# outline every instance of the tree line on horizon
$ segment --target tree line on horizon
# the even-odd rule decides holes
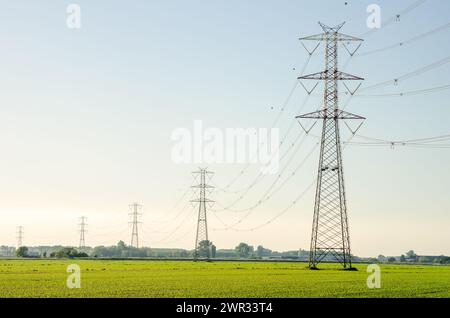
[[[0,247],[0,255],[8,257],[14,256],[25,258],[117,258],[172,258],[176,259],[189,258],[193,258],[195,251],[178,248],[154,248],[144,247],[138,248],[127,245],[121,240],[116,245],[110,246],[97,246],[93,248],[89,247],[82,249],[77,249],[73,247],[55,246],[47,246],[29,247],[23,246],[16,249],[11,247],[3,246]],[[200,253],[205,253],[202,249],[209,248],[210,258],[227,259],[279,259],[308,260],[309,256],[309,251],[300,249],[296,251],[285,251],[281,252],[273,251],[260,245],[255,248],[252,245],[242,242],[233,249],[217,249],[215,245],[210,242],[203,244],[200,241]],[[412,249],[404,254],[397,256],[388,256],[380,255],[376,257],[363,258],[352,255],[354,261],[361,261],[373,263],[419,263],[450,264],[450,257],[442,255],[438,256],[429,256],[417,255]]]

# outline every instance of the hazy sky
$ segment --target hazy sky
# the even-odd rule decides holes
[[[90,246],[115,244],[120,238],[129,244],[131,233],[128,205],[135,201],[143,204],[140,233],[141,245],[156,247],[194,247],[196,213],[191,209],[180,210],[193,195],[187,195],[173,208],[193,180],[190,174],[198,165],[175,164],[171,159],[171,133],[181,126],[192,130],[193,120],[202,120],[206,127],[227,128],[270,128],[308,56],[297,37],[321,33],[318,20],[333,26],[346,20],[342,33],[358,36],[368,32],[366,6],[378,2],[384,22],[411,4],[412,0],[385,1],[201,0],[142,1],[80,0],[82,29],[69,29],[66,25],[68,1],[2,1],[0,13],[0,176],[0,245],[16,245],[16,226],[24,226],[24,244],[78,244],[77,222],[80,215],[88,216],[86,242]],[[398,255],[412,248],[419,254],[450,254],[450,184],[450,149],[429,149],[349,146],[343,151],[352,248],[356,255]],[[290,175],[314,147],[316,139],[311,135],[296,153],[291,149],[280,166],[288,165],[279,183],[287,180],[279,191],[235,227],[242,229],[260,228],[249,232],[222,231],[223,225],[213,213],[209,213],[210,239],[220,248],[232,248],[242,241],[279,250],[309,248],[314,199],[314,186],[293,207],[270,223],[265,224],[284,210],[314,181],[319,153],[317,149],[295,175]],[[403,140],[450,134],[448,101],[450,90],[432,94],[381,98],[352,98],[347,110],[369,118],[359,133],[376,138]],[[354,58],[347,64],[349,54],[340,49],[340,65],[348,72],[365,78],[364,87],[391,79],[447,57],[450,50],[448,29],[402,47]],[[449,1],[429,0],[416,9],[366,36],[360,53],[395,44],[448,23]],[[450,63],[394,85],[364,92],[368,94],[396,93],[450,84]],[[285,134],[306,95],[300,86],[295,92],[277,125]],[[256,204],[277,175],[264,177],[233,208],[244,209]],[[219,164],[208,167],[215,172],[214,183],[223,187],[239,174],[245,165]],[[245,188],[259,173],[258,167],[252,166],[232,185],[231,190]],[[308,65],[306,74],[323,70],[323,50],[319,49]],[[222,205],[228,206],[242,195],[216,192],[211,196]],[[236,223],[247,214],[222,211],[216,215],[227,224]],[[320,86],[301,112],[315,111],[321,105]],[[303,130],[295,123],[281,151],[282,156]]]

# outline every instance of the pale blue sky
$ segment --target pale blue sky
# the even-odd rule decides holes
[[[366,33],[367,4],[379,3],[384,21],[411,4],[413,0],[385,1],[303,1],[243,0],[221,1],[77,1],[82,11],[80,31],[66,28],[66,8],[70,1],[1,1],[0,22],[0,110],[1,181],[0,186],[0,244],[15,245],[16,225],[25,226],[25,244],[78,244],[77,217],[88,216],[89,230],[86,239],[88,245],[113,244],[120,239],[130,241],[131,229],[127,228],[127,205],[136,200],[144,205],[142,241],[144,245],[193,247],[195,214],[185,210],[173,223],[157,223],[155,219],[171,219],[177,212],[164,216],[192,181],[190,173],[196,166],[173,164],[170,159],[171,132],[178,127],[192,127],[193,120],[199,119],[211,127],[270,127],[307,57],[297,37],[320,33],[319,21],[332,25],[348,21],[341,32],[357,36]],[[353,252],[358,255],[399,254],[411,249],[423,254],[450,254],[449,149],[373,148],[347,147],[344,160]],[[354,98],[347,109],[368,118],[360,134],[384,139],[410,139],[448,134],[449,90],[433,94],[398,98]],[[352,59],[345,71],[366,78],[365,86],[391,79],[446,57],[450,50],[449,29],[403,47]],[[313,190],[309,192],[297,205],[271,224],[253,232],[212,231],[223,226],[214,216],[210,216],[210,238],[220,248],[233,247],[242,241],[278,249],[308,249],[313,207]],[[366,37],[361,53],[403,41],[449,22],[450,5],[447,1],[429,0],[397,21],[385,26]],[[317,150],[295,177],[270,201],[256,210],[240,226],[245,229],[265,223],[298,196],[314,180],[318,156]],[[374,94],[406,91],[450,84],[450,63],[394,86],[369,91]],[[279,123],[282,133],[288,128],[305,94],[299,87]],[[215,183],[225,185],[243,167],[236,165],[217,165],[210,168],[216,172]],[[255,203],[274,178],[266,177],[235,208],[245,208]],[[287,171],[293,170],[308,153],[315,141],[312,137],[297,154]],[[323,70],[323,57],[319,51],[307,67],[307,73]],[[238,189],[246,186],[259,171],[253,166],[234,186]],[[320,106],[320,95],[309,100],[303,112],[313,111]],[[225,205],[234,200],[232,195],[216,193],[213,198]],[[220,212],[225,222],[234,223],[240,215]],[[295,126],[288,139],[293,141],[302,128]],[[347,54],[341,49],[341,65],[347,64]]]

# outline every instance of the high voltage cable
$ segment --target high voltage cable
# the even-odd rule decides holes
[[[272,124],[271,128],[273,128],[281,117],[281,115],[289,102],[298,86],[298,82],[296,79],[294,86],[291,90],[285,103],[284,104],[275,120],[274,124]],[[250,166],[252,164],[248,163],[247,163],[243,169],[221,190],[225,191],[229,191],[228,190],[245,172]],[[257,149],[255,153],[252,157],[252,159],[256,157],[259,154],[260,148],[263,144],[264,143],[259,143],[257,147]]]
[[[250,185],[243,188],[235,191],[231,191],[227,190],[228,185],[223,188],[215,185],[217,189],[223,192],[235,194],[238,194],[245,191],[244,195],[258,183],[260,179],[266,176],[261,172]],[[287,130],[280,143],[280,146],[284,144],[289,134],[295,123],[295,120],[293,120]],[[309,99],[312,94],[308,93],[304,101],[301,105],[297,111],[297,113],[301,112],[306,105]],[[303,68],[301,74],[306,70],[306,66],[309,64],[312,54],[309,54],[308,59]],[[343,111],[347,107],[351,100],[353,95],[352,95],[344,106]],[[351,61],[352,57],[351,55],[345,65],[343,69],[345,69]],[[243,197],[243,195],[231,205],[228,207],[234,206],[234,204],[240,201]],[[233,183],[243,174],[244,170],[236,177],[236,179],[232,181]],[[287,103],[292,96],[292,91],[286,102]],[[281,157],[285,157],[292,147],[291,148]],[[297,80],[297,85],[295,85],[295,89],[298,85],[298,81]],[[247,164],[246,169],[251,165]]]
[[[412,11],[427,1],[425,0],[418,0],[403,10],[398,14],[383,22],[384,26],[388,25],[395,21],[399,15],[403,16]],[[248,163],[242,171],[228,184],[223,188],[219,188],[224,192],[228,192],[236,194],[247,190],[249,188],[246,187],[237,191],[228,191],[228,188],[238,180],[250,166]],[[404,44],[408,44],[412,42],[440,31],[448,27],[450,23],[443,26],[437,28],[428,32],[402,42]],[[298,86],[297,80],[287,99],[280,111],[272,127],[274,127],[280,118],[285,107],[289,102],[295,90]],[[310,61],[312,54],[310,53],[306,62],[302,70],[301,75],[305,70]],[[363,34],[359,37],[365,37],[374,31],[376,29],[373,29]],[[352,59],[353,55],[351,55],[350,59],[346,63],[344,69]],[[255,155],[259,153],[260,144]],[[251,188],[255,185],[253,183],[248,186]],[[397,83],[397,78],[392,81]],[[255,181],[259,180],[260,176],[259,175]],[[359,54],[360,56],[364,54]],[[364,89],[368,89],[367,87]]]
[[[296,175],[298,171],[306,162],[309,157],[313,154],[315,149],[316,149],[318,144],[316,144],[307,155],[304,159],[281,184],[273,192],[272,190],[280,179],[283,174],[283,172],[280,174],[278,176],[272,184],[264,194],[257,202],[257,203],[248,208],[244,209],[232,209],[228,207],[225,207],[219,203],[217,204],[223,208],[222,209],[213,211],[216,212],[227,211],[235,213],[240,213],[252,211],[256,208],[261,205],[265,202],[269,200],[284,187],[289,180]],[[240,221],[249,216],[247,213]]]
[[[179,218],[183,213],[183,212],[188,211],[187,207],[189,207],[191,203],[190,201],[186,201],[182,208],[178,211],[179,212],[169,219],[158,223],[163,223],[164,225],[155,229],[150,227],[146,229],[155,233],[159,234],[163,234],[170,233],[170,229],[172,225],[172,222]],[[178,205],[181,200],[185,198],[187,193],[191,192],[191,186],[184,191],[182,198],[176,203],[174,207]]]
[[[218,186],[215,184],[216,188],[221,191],[224,192],[234,194],[238,194],[244,192],[246,193],[256,185],[260,180],[266,176],[267,175],[261,172],[260,172],[254,180],[247,186],[238,190],[232,191],[226,189],[226,187],[223,188]],[[286,142],[286,140],[295,124],[295,120],[293,120],[288,128],[281,141],[280,142],[280,146],[284,145]],[[305,99],[297,111],[301,111],[305,106],[308,100],[310,95],[307,95]],[[280,161],[283,159],[292,148],[291,146],[282,156],[281,155]],[[273,155],[270,159],[270,161],[273,160],[275,155]]]
[[[221,229],[215,228],[211,228],[216,231],[221,231],[232,230],[236,232],[249,232],[257,230],[272,223],[274,221],[283,215],[296,205],[301,198],[308,193],[308,192],[313,186],[316,183],[317,179],[316,177],[311,184],[297,197],[295,199],[291,204],[273,217],[267,221],[255,227],[247,229],[239,229],[235,228],[236,225],[241,223],[242,219],[238,222],[232,225],[230,225],[225,222],[213,211],[213,215],[226,227]],[[348,142],[354,138],[354,134],[349,138]],[[346,144],[344,144],[343,151],[346,147]]]
[[[167,213],[165,213],[164,217],[165,217],[175,211],[176,208],[183,200],[190,191],[190,190],[188,187],[183,193],[182,195],[176,202],[171,209],[169,209]],[[153,222],[164,223],[169,222],[173,220],[171,217],[170,219],[166,220],[162,220],[156,219],[158,220],[153,220]]]
[[[154,232],[154,233],[165,234],[171,232],[168,230],[166,232],[166,229],[168,229],[172,226],[172,223],[170,223],[158,228],[156,230],[152,228],[145,228],[148,230]],[[175,216],[171,218],[170,222],[172,222],[179,218],[185,211],[190,211],[187,209],[190,205],[190,203],[188,200],[183,207]]]
[[[196,215],[191,212],[193,212],[195,207],[192,207],[189,214],[187,214],[185,218],[178,224],[178,226],[171,231],[165,236],[161,239],[156,241],[152,241],[152,242],[157,243],[166,241],[169,238],[179,230],[185,223],[188,219],[189,216],[192,217]],[[143,231],[144,233],[148,233],[149,232]]]
[[[313,152],[312,150],[307,157],[293,173],[283,182],[281,186],[277,188],[274,192],[270,192],[275,186],[278,181],[286,168],[288,167],[294,156],[298,151],[300,147],[298,147],[288,162],[288,164],[283,167],[282,171],[261,198],[258,202],[249,208],[240,210],[234,209],[229,208],[244,197],[242,196],[231,205],[224,207],[220,210],[212,210],[217,217],[216,212],[225,211],[225,210],[237,213],[244,212],[248,211],[248,213],[237,222],[226,228],[232,228],[240,223],[252,213],[254,209],[269,199],[285,185],[289,179],[293,177],[299,168],[303,165],[306,160]],[[348,100],[344,107],[345,109],[352,99],[352,95]],[[353,138],[354,134],[350,137]]]
[[[426,144],[404,143],[390,143],[392,144],[384,143],[375,144],[360,142],[352,142],[347,144],[351,146],[372,147],[376,147],[380,148],[390,146],[391,148],[400,147],[416,148],[437,149],[450,149],[450,144]]]
[[[349,142],[346,144],[358,146],[379,147],[386,147],[384,146],[396,147],[400,146],[405,147],[427,148],[444,149],[450,148],[450,144],[441,144],[441,142],[446,141],[450,141],[450,135],[444,135],[440,136],[417,139],[409,140],[387,140],[359,135],[355,135],[358,137],[369,141],[367,142]]]
[[[270,224],[277,219],[283,215],[296,205],[300,199],[302,199],[304,195],[306,195],[316,182],[316,180],[314,180],[291,204],[266,222],[263,223],[259,225],[249,229],[238,229],[231,227],[226,223],[213,211],[213,215],[218,219],[220,223],[226,227],[222,229],[214,228],[212,228],[212,230],[217,231],[226,231],[231,229],[232,230],[236,232],[251,232],[259,229]]]
[[[397,21],[399,17],[400,18],[411,12],[418,7],[426,2],[428,0],[417,0],[409,6],[395,15],[384,21],[382,21],[382,24],[383,28],[392,23]],[[374,28],[360,35],[359,37],[364,38],[378,30],[380,30]]]
[[[393,143],[391,142],[399,143],[420,142],[433,142],[445,140],[450,139],[450,134],[424,138],[416,139],[404,140],[396,141],[369,137],[357,134],[357,137],[381,143]]]
[[[388,19],[382,22],[381,24],[384,28],[379,29],[375,28],[371,29],[370,30],[363,33],[358,36],[360,38],[365,38],[370,35],[377,31],[384,29],[385,26],[389,25],[392,23],[397,21],[400,16],[401,19],[401,17],[406,15],[427,1],[428,0],[418,0],[398,13],[392,16]],[[361,54],[352,54],[351,57],[356,56],[361,56]],[[408,42],[414,39],[409,39],[411,40],[409,40],[403,42]],[[429,32],[436,32],[436,30],[433,30]],[[422,37],[426,36],[428,35],[424,35]]]
[[[437,61],[433,63],[415,70],[415,71],[410,72],[390,80],[382,82],[369,86],[360,89],[360,91],[364,91],[373,89],[387,86],[392,84],[396,84],[401,81],[404,80],[420,75],[433,69],[437,68],[446,64],[450,62],[450,56],[447,56],[447,57]]]
[[[158,241],[148,240],[153,243],[152,244],[156,243],[160,243],[169,244],[181,241],[183,239],[190,234],[192,235],[193,231],[196,227],[196,226],[195,222],[188,230],[181,235],[173,239],[167,241],[167,240],[162,241]]]
[[[259,204],[253,208],[255,208],[270,199],[282,189],[283,189],[286,184],[293,178],[304,165],[314,152],[319,144],[317,142],[314,147],[311,150],[306,156],[303,161],[299,164],[283,182],[271,192],[267,193],[266,197],[262,199],[257,203]]]
[[[293,96],[297,88],[299,83],[297,79],[296,79],[293,87],[290,91],[288,96],[280,109],[280,110],[276,118],[272,124],[271,128],[274,128],[280,119],[282,114],[285,110]],[[235,176],[224,188],[224,189],[228,190],[245,172],[250,166],[252,164],[248,163],[240,172],[240,173]],[[302,68],[301,73],[302,75],[305,71],[311,59],[311,55],[309,55],[303,67]],[[264,143],[260,144],[258,144],[256,152],[253,157],[257,156],[259,154],[260,148]]]
[[[450,28],[450,23],[446,23],[446,24],[429,31],[400,42],[380,48],[364,52],[358,53],[353,56],[357,57],[366,56],[392,49],[405,46],[412,43],[445,30],[449,28]]]
[[[389,97],[395,97],[412,96],[426,94],[435,93],[433,92],[438,92],[450,89],[450,84],[448,85],[447,85],[435,87],[425,89],[408,91],[397,93],[375,94],[356,94],[353,96],[358,97],[366,98]],[[346,91],[344,94],[348,94]]]
[[[185,215],[189,215],[192,211],[187,208],[192,205],[190,201],[187,201],[183,207],[175,216],[170,219],[170,223],[158,228],[157,230],[151,228],[147,228],[145,229],[154,233],[161,234],[166,234],[171,232],[173,231],[169,230],[173,224],[171,223],[180,217],[184,213],[182,212],[188,211],[188,214]],[[191,188],[188,188],[188,192],[190,192]]]
[[[312,150],[301,163],[294,171],[283,183],[280,187],[270,194],[268,190],[263,197],[269,199],[285,185],[298,171],[306,162],[307,160],[316,148],[318,144],[316,144],[314,148]],[[226,224],[226,229],[231,229],[236,230],[235,226],[236,226],[242,223],[242,221],[248,217],[253,213],[255,208],[260,205],[261,201],[260,200],[256,206],[255,206],[236,222],[230,225],[225,223],[221,221],[224,225]],[[213,212],[217,218],[217,211],[213,211]],[[273,184],[270,189],[273,188]]]
[[[266,192],[262,197],[264,198],[267,195],[267,192],[271,190],[278,181],[283,174],[286,168],[288,167],[295,155],[299,150],[306,138],[304,138],[301,143],[297,145],[297,147],[295,151],[291,156],[287,164],[283,167],[281,172]],[[239,202],[244,198],[248,191],[242,195],[237,199],[230,204],[226,206],[225,206],[220,210],[216,211],[216,212],[228,210],[231,211],[231,208]],[[251,210],[254,206],[251,207],[246,209],[240,210],[234,209],[233,213],[234,212],[243,212]],[[258,205],[257,203],[256,206]]]

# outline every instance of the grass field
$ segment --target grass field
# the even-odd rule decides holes
[[[341,271],[334,265],[322,265],[323,270],[313,271],[307,269],[305,263],[263,263],[229,262],[200,263],[168,261],[119,261],[96,260],[0,260],[0,297],[220,297],[387,297],[450,297],[450,266],[381,265],[381,289],[369,289],[365,283],[369,274],[366,271],[367,265],[356,265],[359,271]],[[67,265],[77,263],[81,269],[81,289],[70,289],[66,287],[66,280],[69,275],[66,271]]]

